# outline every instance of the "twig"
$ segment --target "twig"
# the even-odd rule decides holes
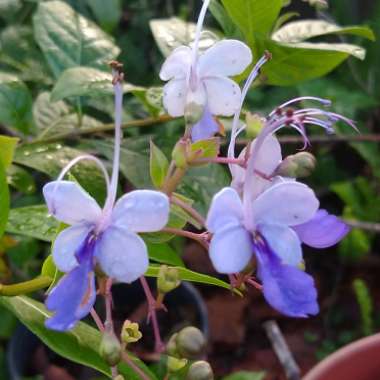
[[[380,232],[380,223],[373,223],[369,222],[355,221],[345,220],[345,223],[354,228],[357,228],[373,232]]]
[[[288,380],[301,380],[300,369],[295,361],[291,352],[279,328],[278,324],[273,320],[263,322],[263,326],[275,352],[279,360],[285,371],[286,376]]]
[[[28,142],[24,142],[23,145],[27,145],[43,143],[48,143],[53,142],[67,138],[71,138],[79,136],[112,131],[114,130],[114,124],[105,124],[100,126],[91,128],[86,128],[76,129],[69,132],[62,133],[54,135],[55,136],[40,139],[36,139]],[[120,127],[124,129],[128,128],[149,126],[166,122],[173,120],[171,116],[167,115],[163,115],[156,118],[148,118],[140,120],[133,120],[125,123]]]
[[[325,143],[348,142],[356,142],[360,143],[367,142],[380,142],[380,134],[359,134],[357,135],[314,135],[308,137],[311,143]],[[278,139],[281,143],[287,143],[292,144],[299,143],[303,143],[304,141],[302,136],[295,136],[285,135],[283,136],[279,136]],[[247,139],[239,139],[235,142],[240,145],[245,145],[251,141]]]
[[[152,323],[153,330],[155,338],[155,350],[158,354],[166,348],[161,338],[157,317],[156,308],[156,301],[152,294],[146,279],[143,275],[140,279],[148,304],[148,320],[150,319]]]
[[[140,377],[143,380],[150,380],[150,379],[143,371],[143,370],[138,367],[128,355],[127,351],[122,354],[123,361],[127,363],[127,365],[131,367]]]
[[[172,234],[179,236],[185,237],[193,240],[199,243],[200,244],[207,250],[209,249],[209,245],[208,242],[205,237],[204,233],[200,234],[195,233],[175,228],[168,227],[161,229],[161,232]]]
[[[105,329],[103,323],[94,308],[93,307],[90,311],[90,313],[92,317],[100,332],[104,332]]]

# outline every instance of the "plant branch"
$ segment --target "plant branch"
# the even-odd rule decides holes
[[[161,232],[165,232],[171,234],[188,238],[194,240],[200,244],[207,250],[208,250],[209,246],[205,233],[199,234],[175,228],[166,227],[161,230]]]
[[[55,142],[63,139],[70,138],[98,133],[109,132],[114,130],[114,124],[105,124],[97,127],[76,129],[71,131],[58,134],[50,137],[39,139],[35,139],[29,142],[24,142],[24,145]],[[135,127],[141,127],[164,123],[173,120],[172,116],[167,115],[163,115],[155,118],[148,118],[140,120],[133,120],[129,122],[124,123],[120,128],[125,129]]]
[[[345,224],[346,222],[350,227],[357,228],[373,232],[380,233],[380,223],[375,223],[359,221],[345,220]]]
[[[204,217],[199,213],[191,206],[185,202],[173,195],[170,200],[174,204],[180,207],[196,220],[201,226],[205,226],[206,222]]]
[[[135,371],[135,373],[139,375],[142,380],[150,380],[150,379],[133,361],[130,357],[129,357],[127,352],[122,353],[122,357],[123,361]]]

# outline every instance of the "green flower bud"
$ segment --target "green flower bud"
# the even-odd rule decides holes
[[[197,123],[202,117],[204,111],[204,107],[203,106],[193,102],[191,102],[186,105],[185,110],[185,116],[186,124],[193,125]]]
[[[126,320],[123,325],[122,327],[121,334],[121,340],[125,343],[134,343],[141,339],[142,338],[142,334],[139,329],[139,324],[134,322],[129,321],[131,320]]]
[[[177,350],[181,357],[189,359],[195,359],[204,353],[206,346],[206,342],[205,338],[203,334],[199,329],[195,327],[190,326],[186,327],[179,332],[176,339]]]
[[[189,368],[186,378],[186,380],[213,380],[214,378],[213,371],[209,363],[205,361],[197,361],[192,364]]]
[[[181,140],[179,141],[178,141],[174,148],[172,152],[172,158],[178,168],[185,169],[187,166],[187,160],[188,144],[185,140]]]
[[[179,277],[179,273],[177,269],[175,268],[171,268],[166,265],[161,265],[159,271],[157,281],[157,287],[160,293],[166,294],[167,293],[173,290],[179,286],[181,282]]]
[[[309,176],[315,168],[316,164],[316,160],[314,156],[307,152],[300,152],[296,154],[288,156],[284,159],[276,169],[275,174],[287,177],[296,178],[300,178]]]
[[[120,375],[118,375],[112,380],[125,380],[124,376],[119,374]]]
[[[113,332],[104,332],[100,346],[99,352],[102,358],[106,361],[108,365],[113,366],[117,365],[121,359],[121,345],[119,341]]]
[[[172,356],[168,356],[167,361],[167,366],[168,372],[169,372],[173,373],[179,371],[186,366],[186,365],[188,361],[187,359],[180,359]]]
[[[166,348],[166,353],[170,356],[178,357],[179,355],[178,353],[176,339],[177,339],[178,333],[176,333],[172,335],[167,343]]]

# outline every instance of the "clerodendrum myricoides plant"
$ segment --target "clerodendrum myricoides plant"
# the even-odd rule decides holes
[[[56,219],[70,226],[58,235],[53,247],[53,258],[56,265],[65,275],[53,289],[46,300],[46,306],[54,314],[45,322],[48,328],[63,331],[70,329],[90,312],[102,330],[113,332],[109,291],[113,281],[130,283],[140,278],[147,295],[158,349],[162,347],[151,295],[144,277],[149,261],[146,245],[137,233],[152,232],[161,230],[195,239],[209,249],[211,261],[218,272],[228,274],[232,285],[237,286],[246,282],[260,289],[271,306],[289,316],[302,317],[318,313],[317,295],[313,279],[304,270],[301,243],[318,248],[329,247],[342,239],[349,230],[345,223],[319,207],[319,202],[312,189],[297,180],[297,173],[288,170],[289,164],[294,164],[292,157],[282,158],[281,148],[275,134],[280,129],[290,127],[299,132],[308,146],[307,125],[317,125],[332,134],[334,122],[341,121],[355,128],[351,120],[319,108],[294,109],[294,105],[304,100],[314,101],[324,107],[329,105],[328,101],[312,97],[297,98],[284,103],[262,120],[262,128],[258,136],[235,158],[235,140],[246,126],[240,126],[240,115],[245,97],[260,69],[271,57],[268,52],[258,61],[248,77],[242,90],[230,77],[240,74],[252,63],[251,49],[241,42],[234,40],[221,40],[204,52],[199,52],[199,41],[209,0],[205,0],[200,14],[192,47],[182,46],[174,50],[164,63],[160,73],[160,78],[168,82],[164,88],[163,102],[168,113],[174,117],[185,116],[187,130],[175,148],[180,148],[181,160],[173,160],[160,191],[136,190],[124,195],[116,202],[120,154],[123,75],[118,64],[113,63],[115,102],[115,138],[113,168],[111,179],[100,159],[89,155],[78,157],[65,168],[56,181],[46,184],[43,191],[50,212]],[[220,190],[213,198],[206,221],[190,206],[173,194],[189,166],[197,162],[228,163],[232,177],[231,185]],[[94,161],[104,173],[108,194],[103,209],[77,183],[63,179],[72,166],[84,159]],[[229,116],[234,115],[227,157],[203,157],[203,161],[197,161],[196,152],[190,157],[188,148],[194,143],[212,138],[220,129],[216,116]],[[180,206],[206,228],[206,232],[198,234],[166,227],[169,217],[170,202]],[[105,277],[106,316],[103,328],[93,308],[96,296],[95,269],[97,265]]]

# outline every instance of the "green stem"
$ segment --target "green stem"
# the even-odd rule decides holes
[[[92,134],[113,131],[114,129],[114,124],[106,124],[97,127],[89,128],[82,128],[78,130],[73,130],[69,132],[61,133],[51,137],[40,139],[38,138],[29,142],[24,142],[23,146],[24,145],[29,145],[34,144],[55,142],[67,138],[71,138],[84,135],[88,135]],[[123,129],[137,127],[152,126],[150,125],[165,123],[174,119],[168,115],[164,115],[154,118],[148,118],[140,120],[133,120],[129,122],[125,123],[120,127]]]
[[[45,276],[41,276],[32,280],[10,285],[6,285],[0,284],[0,295],[5,296],[15,296],[30,293],[42,289],[47,288],[53,281],[51,277]]]

